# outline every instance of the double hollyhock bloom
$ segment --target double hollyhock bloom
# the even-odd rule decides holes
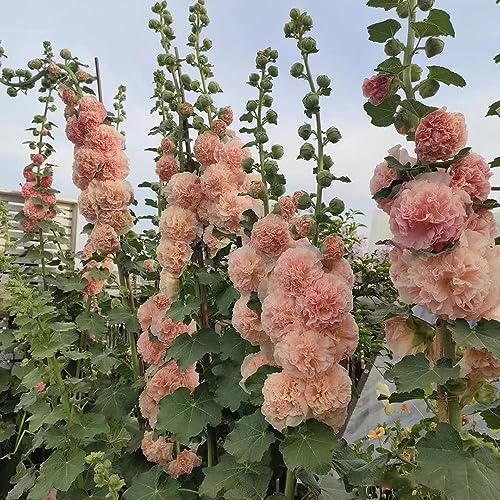
[[[393,149],[389,153],[403,164],[409,161],[412,166],[430,165],[443,162],[426,173],[420,173],[410,180],[400,177],[400,173],[385,162],[377,166],[370,185],[372,194],[380,193],[382,189],[400,184],[394,195],[379,199],[379,206],[388,213],[394,247],[390,253],[392,279],[404,302],[419,305],[442,320],[451,321],[462,319],[473,321],[484,319],[500,320],[500,248],[495,245],[496,225],[491,211],[480,206],[489,196],[491,172],[489,166],[481,156],[472,152],[454,163],[453,159],[466,144],[467,134],[463,115],[439,109],[424,117],[416,131],[416,151],[419,163],[414,159],[407,160],[407,154],[400,149]],[[388,344],[395,353],[401,356],[427,351],[433,348],[415,337],[405,318],[393,318],[386,323],[386,333]],[[496,379],[500,377],[500,364],[488,352],[468,349],[461,363],[468,378]]]
[[[338,237],[328,236],[321,252],[305,238],[294,239],[291,231],[297,210],[292,198],[284,197],[278,203],[280,215],[271,214],[255,222],[250,240],[230,254],[228,265],[229,276],[241,296],[234,306],[232,324],[242,337],[261,348],[258,353],[249,355],[244,361],[241,369],[243,382],[263,365],[280,366],[281,372],[268,375],[263,388],[264,401],[262,411],[268,421],[280,431],[289,426],[296,426],[309,418],[314,418],[338,429],[343,425],[351,395],[351,382],[346,370],[337,363],[354,353],[358,340],[358,328],[350,312],[353,305],[352,291],[353,275],[349,265],[343,257],[343,242]],[[260,313],[250,306],[251,295],[256,293],[262,305]]]
[[[375,75],[368,79],[365,79],[362,86],[362,90],[364,97],[366,97],[372,105],[377,106],[384,102],[390,94],[391,86],[393,79],[393,77],[382,75]]]

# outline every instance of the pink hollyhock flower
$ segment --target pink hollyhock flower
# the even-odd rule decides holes
[[[472,348],[468,348],[459,364],[461,367],[461,376],[464,376],[475,382],[485,381],[492,382],[500,379],[500,360],[494,358],[492,354],[485,349],[480,350]]]
[[[151,339],[148,331],[143,331],[139,337],[137,343],[137,351],[142,357],[145,362],[152,365],[160,365],[163,361],[166,352],[166,348],[165,344],[160,341]]]
[[[218,150],[222,148],[222,145],[219,138],[215,133],[211,132],[204,132],[197,137],[195,141],[194,148],[194,154],[196,158],[202,166],[207,166],[216,163],[215,155]]]
[[[232,171],[230,170],[228,166],[222,163],[212,164],[206,168],[200,178],[201,186],[201,190],[204,196],[215,203],[223,193],[234,190],[234,180]]]
[[[76,117],[77,113],[76,108],[72,105],[66,105],[63,112],[64,116],[64,117],[67,121],[70,117]]]
[[[78,120],[76,116],[69,116],[67,120],[66,126],[65,130],[68,140],[77,146],[82,146],[84,142],[84,136],[79,126]]]
[[[384,75],[375,75],[368,79],[365,79],[362,86],[363,96],[369,100],[369,102],[375,106],[379,105],[386,100],[389,95],[393,77],[388,76]]]
[[[98,280],[91,277],[90,275],[90,271],[95,268],[103,269],[107,269],[111,275],[113,268],[113,264],[112,259],[106,258],[100,262],[92,261],[88,262],[85,266],[84,270],[82,274],[82,279],[84,279],[88,282],[84,290],[84,294],[88,296],[93,296],[99,294],[105,285],[108,279],[102,279]],[[82,255],[82,259],[85,257]]]
[[[347,407],[343,407],[333,411],[324,413],[320,415],[316,416],[316,420],[322,422],[331,427],[334,431],[338,432],[344,424],[347,417]]]
[[[55,205],[57,200],[55,194],[46,194],[43,193],[39,195],[42,201],[43,202],[48,205],[51,206]]]
[[[143,263],[144,270],[149,273],[155,272],[156,271],[158,266],[156,261],[153,259],[146,259]]]
[[[294,217],[290,223],[291,234],[294,239],[308,238],[312,236],[315,226],[315,222],[313,217],[310,216]]]
[[[21,221],[20,224],[22,228],[25,233],[33,233],[39,230],[39,222],[38,220],[26,218]]]
[[[407,318],[395,316],[385,321],[385,336],[387,344],[393,353],[400,357],[417,354],[426,350],[426,344],[416,337],[414,330],[407,325]]]
[[[37,166],[41,166],[45,160],[45,159],[44,155],[43,155],[39,153],[31,155],[31,157],[32,163]]]
[[[340,260],[343,256],[345,251],[344,241],[340,236],[332,235],[327,235],[323,242],[322,248],[323,260],[328,262]]]
[[[223,230],[237,234],[241,232],[240,223],[243,217],[243,212],[250,208],[254,208],[254,200],[248,196],[240,196],[237,191],[227,191],[220,196],[216,204],[212,205],[212,209],[209,215],[210,223]]]
[[[306,384],[304,380],[286,372],[281,372],[269,375],[266,380],[262,390],[264,400],[261,410],[267,421],[277,430],[281,431],[286,427],[294,427],[306,420],[308,412],[308,407],[305,397]]]
[[[164,155],[168,155],[173,153],[175,149],[175,145],[173,141],[167,136],[162,138],[161,143],[161,148]]]
[[[497,227],[495,218],[491,210],[487,209],[479,209],[471,215],[468,221],[467,229],[480,233],[486,237],[490,239],[494,239],[497,235]]]
[[[146,384],[146,390],[149,396],[158,402],[164,397],[171,394],[181,387],[186,387],[192,390],[198,385],[198,375],[192,366],[185,371],[180,370],[175,360],[172,360],[158,370]]]
[[[153,321],[163,319],[171,304],[171,300],[165,295],[158,295],[151,297],[147,300],[138,308],[137,315],[140,326],[143,331],[147,331],[151,326]]]
[[[133,228],[134,222],[131,212],[127,207],[121,210],[103,210],[99,211],[98,218],[98,224],[106,224],[110,226],[115,230],[118,235],[124,235]]]
[[[297,298],[297,307],[303,318],[307,326],[319,329],[329,329],[340,324],[351,310],[353,305],[353,301],[351,291],[343,279],[331,274],[326,274],[305,290],[303,295]]]
[[[69,106],[73,106],[75,105],[77,101],[76,94],[71,88],[65,85],[60,85],[58,88],[58,93],[61,99],[65,105]]]
[[[87,189],[90,183],[89,179],[86,178],[79,175],[77,171],[73,170],[72,175],[72,179],[73,183],[78,189],[82,190],[82,191]]]
[[[53,487],[47,496],[46,496],[44,500],[57,500],[57,490],[54,488]]]
[[[131,203],[133,199],[132,187],[128,181],[122,180],[112,181],[114,180],[104,181],[95,180],[90,183],[88,190],[93,199],[96,206],[101,210],[121,210]]]
[[[98,253],[104,255],[115,254],[119,252],[121,247],[118,235],[111,225],[99,223],[94,226],[94,228],[90,236],[89,241],[94,250]]]
[[[187,242],[173,240],[166,238],[162,238],[157,249],[157,259],[160,263],[162,267],[166,269],[174,278],[179,278],[190,261],[192,253],[192,248]]]
[[[307,329],[296,328],[288,331],[277,341],[274,347],[274,358],[278,364],[283,367],[285,371],[295,374],[305,379],[309,379],[326,371],[335,363],[340,360],[335,358],[337,351],[335,342],[328,336],[316,331]]]
[[[177,173],[179,168],[179,163],[177,159],[171,154],[166,153],[160,158],[156,164],[155,170],[157,174],[161,181],[166,182],[170,181],[173,175]]]
[[[261,319],[264,330],[273,342],[277,342],[283,335],[287,333],[295,322],[300,322],[297,311],[294,299],[289,294],[280,290],[276,290],[265,297],[262,303],[262,310]]]
[[[187,244],[191,244],[196,238],[199,228],[198,220],[195,212],[176,205],[169,205],[162,213],[160,221],[160,230],[163,238],[174,240]]]
[[[144,455],[148,461],[154,463],[162,465],[167,465],[165,464],[173,459],[173,453],[174,443],[165,439],[165,438],[161,436],[156,440],[154,440],[154,433],[150,431],[146,431],[141,443],[141,447]]]
[[[390,225],[393,235],[393,241],[397,244],[409,248],[439,252],[457,241],[465,228],[468,220],[468,208],[471,202],[469,196],[464,192],[450,187],[451,176],[443,172],[435,172],[431,173],[418,175],[414,180],[409,182],[392,203],[390,214]]]
[[[199,177],[195,174],[191,172],[183,172],[181,173],[177,173],[172,176],[164,190],[164,195],[169,204],[176,204],[183,208],[194,210],[201,200],[202,195],[200,181]]]
[[[245,178],[245,174],[242,168],[242,160],[250,156],[250,152],[248,148],[243,148],[243,144],[240,139],[235,137],[223,143],[223,146],[215,150],[214,156],[217,162],[221,162],[227,164],[233,173],[233,174],[237,176],[239,184],[243,182]]]
[[[359,329],[352,314],[347,314],[342,322],[337,327],[332,330],[325,330],[321,333],[327,335],[335,341],[336,353],[334,357],[340,361],[353,355],[357,347],[359,339]]]
[[[40,186],[43,188],[48,188],[52,186],[53,182],[53,176],[42,176],[40,180]]]
[[[479,233],[467,230],[462,236],[457,248],[438,255],[416,255],[406,250],[393,249],[390,253],[392,279],[404,302],[419,304],[430,312],[444,319],[454,320],[461,317],[468,320],[491,319],[500,319],[497,309],[500,292],[500,248],[490,240]]]
[[[48,210],[45,206],[38,204],[33,201],[36,198],[30,198],[25,201],[23,209],[24,215],[29,219],[38,221],[46,219],[48,214]]]
[[[159,408],[158,404],[148,393],[147,388],[141,394],[139,398],[139,407],[141,414],[148,422],[150,427],[154,429],[156,425]]]
[[[119,150],[124,149],[124,136],[117,131],[114,127],[106,124],[101,124],[90,133],[84,136],[84,143],[86,146],[99,151],[105,154],[111,154]]]
[[[247,306],[249,298],[248,296],[241,296],[236,302],[233,307],[232,324],[236,331],[245,339],[254,345],[260,345],[269,340],[262,328],[262,325],[258,314]]]
[[[168,463],[165,468],[165,472],[171,476],[176,479],[181,476],[191,474],[194,468],[199,467],[202,463],[202,459],[193,452],[189,450],[184,450],[178,455],[176,459]]]
[[[418,157],[422,162],[431,163],[442,160],[448,160],[455,156],[466,144],[468,136],[464,116],[460,113],[450,113],[443,109],[439,109],[424,117],[418,127],[415,134],[416,150]]]
[[[282,196],[278,201],[279,212],[279,216],[285,220],[289,222],[294,216],[297,210],[297,206],[296,202],[293,197],[287,196]]]
[[[450,170],[451,180],[451,186],[463,190],[468,193],[472,200],[476,202],[484,202],[489,196],[491,188],[489,179],[493,175],[489,166],[481,156],[475,153],[469,153],[465,158],[452,166]]]
[[[107,116],[107,112],[103,104],[95,98],[91,96],[83,96],[79,102],[79,109],[78,122],[80,129],[84,135],[88,134],[94,131],[98,126],[102,124]]]
[[[277,262],[272,274],[271,283],[289,293],[292,297],[296,297],[302,294],[314,283],[324,275],[323,268],[321,261],[321,253],[314,247],[310,243],[291,248],[282,253]]]
[[[32,182],[36,181],[36,175],[33,169],[34,168],[26,167],[23,170],[23,176],[28,182]]]
[[[215,228],[213,225],[208,225],[205,229],[203,235],[203,241],[208,248],[208,252],[209,258],[214,258],[220,250],[228,246],[232,241],[228,238],[223,236],[219,236],[213,233]]]
[[[180,279],[173,276],[165,269],[160,272],[160,277],[159,288],[162,294],[163,294],[174,300],[177,298],[179,292],[180,286]]]
[[[95,202],[93,197],[91,191],[85,190],[80,193],[78,203],[80,212],[83,216],[88,222],[96,222],[98,217],[99,212],[99,208]]]
[[[351,398],[351,380],[346,369],[335,363],[329,370],[307,381],[305,389],[305,399],[311,411],[314,418],[331,413],[332,411],[347,407]]]
[[[43,392],[45,390],[46,386],[46,385],[43,381],[39,381],[35,386],[35,387],[38,392]]]
[[[33,197],[38,197],[39,195],[34,182],[27,182],[22,185],[21,190],[21,194],[25,200]]]
[[[193,334],[196,330],[196,322],[192,322],[191,324],[187,325],[183,323],[177,323],[168,318],[158,318],[153,320],[151,327],[151,333],[161,341],[168,348],[176,338],[184,333]]]
[[[327,266],[329,273],[337,276],[342,278],[347,284],[349,288],[352,288],[354,281],[354,275],[351,267],[349,263],[345,258],[343,258],[333,261],[327,261],[328,266]]]
[[[275,215],[270,214],[256,222],[253,227],[251,238],[252,243],[258,251],[267,256],[273,257],[277,257],[283,253],[290,245],[292,241],[287,222]]]
[[[249,377],[256,373],[259,368],[263,366],[268,365],[275,366],[274,361],[269,358],[265,352],[261,351],[246,356],[243,361],[241,367],[241,373],[242,379],[240,385],[244,383]]]
[[[104,155],[104,162],[102,166],[96,174],[96,179],[101,180],[121,180],[126,178],[130,172],[128,159],[125,153],[121,149]]]
[[[249,294],[257,290],[261,281],[266,275],[265,263],[255,250],[253,246],[247,244],[231,252],[228,258],[228,270],[229,276],[235,287],[241,294]]]

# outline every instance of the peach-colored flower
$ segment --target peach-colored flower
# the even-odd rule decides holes
[[[80,213],[82,214],[87,221],[96,223],[99,211],[99,208],[95,202],[93,197],[91,191],[85,190],[80,193],[79,200],[78,199]]]
[[[498,232],[495,218],[491,210],[487,209],[479,209],[472,214],[468,220],[467,229],[480,233],[486,237],[490,239],[494,239],[497,235]]]
[[[151,397],[146,388],[141,394],[139,398],[139,406],[142,416],[148,421],[150,428],[154,429],[156,425],[159,408],[158,403]]]
[[[500,360],[494,358],[491,353],[484,349],[480,350],[472,348],[468,348],[460,362],[461,370],[461,376],[465,376],[474,382],[485,381],[492,382],[500,379]]]
[[[266,256],[277,257],[283,253],[290,245],[292,241],[287,222],[275,215],[270,214],[255,223],[252,230],[251,240],[257,250]]]
[[[339,236],[335,235],[327,235],[323,242],[322,250],[323,256],[323,260],[329,262],[338,260],[342,258],[345,252],[345,248],[343,239]]]
[[[101,125],[107,116],[107,112],[103,104],[94,97],[90,96],[84,96],[78,101],[79,107],[78,124],[83,134],[88,134],[92,132],[100,125]]]
[[[438,109],[423,118],[418,127],[415,134],[416,150],[419,159],[424,162],[431,163],[438,161],[451,159],[455,155],[466,145],[467,139],[467,133],[464,115],[460,113],[450,113],[443,109]]]
[[[84,295],[91,296],[99,294],[105,285],[108,279],[95,279],[90,276],[90,271],[95,268],[103,269],[107,269],[110,274],[113,270],[113,263],[111,259],[105,257],[101,262],[93,261],[88,262],[85,266],[84,270],[82,274],[82,279],[84,279],[88,282],[84,290]],[[86,247],[86,251],[90,253],[89,257],[90,259],[93,249],[89,247]],[[86,255],[82,255],[82,259],[85,259]]]
[[[188,242],[178,241],[166,238],[162,238],[157,249],[157,259],[164,268],[174,277],[179,278],[189,263],[192,253],[192,249]]]
[[[250,156],[250,152],[247,148],[243,148],[243,144],[239,138],[233,138],[223,143],[222,147],[216,148],[214,155],[216,162],[222,162],[228,165],[234,175],[236,175],[240,183],[242,183],[245,177],[244,172],[242,169],[242,162],[244,158]]]
[[[408,318],[396,316],[385,321],[385,336],[387,344],[393,353],[400,357],[417,354],[426,350],[426,343],[416,336],[414,330],[408,326],[407,319]]]
[[[54,488],[53,487],[47,496],[46,496],[44,500],[57,500],[57,490]]]
[[[294,427],[306,420],[308,412],[308,406],[304,396],[306,385],[303,379],[286,372],[269,374],[262,389],[264,400],[261,410],[267,421],[277,430],[282,431],[286,426]]]
[[[168,182],[176,172],[178,172],[179,167],[179,163],[177,159],[171,154],[166,153],[160,158],[156,164],[155,170],[157,174],[161,181]]]
[[[162,435],[156,440],[154,440],[154,433],[150,431],[146,431],[141,442],[141,447],[144,455],[148,461],[156,464],[165,465],[172,460],[174,443],[166,440]]]
[[[330,336],[335,342],[336,351],[335,355],[335,359],[342,360],[347,358],[353,355],[357,347],[359,338],[359,329],[352,314],[347,314],[343,320],[338,326],[331,330],[327,329],[322,332],[326,335]]]
[[[125,179],[129,173],[129,162],[125,153],[119,149],[110,153],[104,154],[104,162],[102,166],[96,174],[96,179],[103,180],[118,180]]]
[[[137,312],[138,321],[143,331],[147,331],[151,327],[153,320],[156,320],[164,318],[166,313],[170,306],[171,301],[166,295],[157,295],[151,297],[140,306]]]
[[[168,270],[164,269],[160,272],[160,277],[159,288],[162,294],[163,294],[174,300],[178,295],[180,287],[180,282],[179,278],[172,276]]]
[[[95,204],[102,210],[120,210],[125,208],[133,200],[133,194],[131,186],[129,182],[124,180],[111,180],[105,181],[93,180],[88,187],[89,194],[93,199]]]
[[[152,365],[160,365],[163,361],[166,351],[166,346],[162,341],[151,339],[148,331],[143,331],[139,337],[137,343],[137,351],[142,357],[145,362]]]
[[[273,342],[278,341],[283,335],[287,333],[292,325],[296,322],[301,323],[294,300],[289,294],[280,290],[276,290],[266,296],[262,303],[262,310],[261,319],[264,330]]]
[[[121,248],[119,238],[115,230],[109,224],[99,223],[94,226],[88,242],[94,250],[96,252],[103,255],[115,254],[119,252]]]
[[[76,93],[69,87],[65,85],[60,85],[57,90],[60,97],[64,104],[68,106],[73,106],[75,105],[77,101],[76,97]]]
[[[119,150],[124,149],[124,136],[117,132],[115,128],[109,125],[101,124],[90,133],[84,136],[84,144],[89,147],[97,150],[105,154],[111,154]]]
[[[290,225],[291,234],[294,239],[308,238],[312,236],[315,226],[315,221],[313,217],[309,216],[303,216],[299,217],[296,217],[291,220]]]
[[[201,186],[201,190],[204,196],[213,201],[216,202],[223,193],[233,190],[234,180],[232,171],[230,170],[228,166],[222,163],[218,163],[210,165],[206,168],[200,178]]]
[[[455,187],[463,190],[468,193],[472,200],[476,202],[483,202],[488,198],[491,189],[490,180],[492,173],[491,169],[482,156],[475,153],[469,153],[465,158],[452,166],[450,170],[451,180],[451,187]]]
[[[192,390],[198,385],[198,376],[193,366],[184,371],[180,370],[175,360],[172,360],[158,370],[146,383],[146,390],[149,396],[158,402],[164,397],[171,394],[181,387],[186,387]]]
[[[25,233],[33,233],[39,230],[39,221],[34,219],[26,218],[21,221],[20,224],[22,228]]]
[[[370,431],[367,435],[368,439],[371,440],[378,440],[382,438],[385,434],[385,430],[384,427],[379,427],[375,429]]]
[[[175,204],[186,209],[194,210],[199,203],[202,195],[201,190],[200,179],[196,174],[189,172],[183,172],[181,173],[177,173],[172,176],[164,190],[164,195],[169,204]]]
[[[199,227],[197,216],[194,212],[176,205],[169,205],[162,213],[160,221],[160,230],[163,238],[166,238],[184,243],[190,245],[196,238]]]
[[[231,252],[228,258],[228,268],[229,276],[235,287],[241,294],[248,294],[257,290],[261,281],[267,275],[264,261],[257,253],[251,244],[247,244]]]
[[[34,198],[30,198],[25,201],[23,209],[24,215],[29,219],[33,220],[38,221],[46,219],[48,215],[48,211],[47,207],[37,203],[35,203]]]
[[[166,465],[165,470],[168,474],[176,479],[181,476],[191,474],[195,467],[199,467],[202,463],[202,459],[193,452],[189,450],[184,450],[178,455],[176,459],[170,462]]]
[[[150,327],[151,333],[161,341],[168,348],[174,340],[183,333],[188,333],[193,334],[196,330],[196,323],[192,322],[189,326],[183,323],[177,323],[168,318],[154,318]]]
[[[143,263],[144,270],[149,273],[155,272],[156,271],[158,267],[158,263],[153,259],[146,259]]]
[[[162,138],[161,143],[161,148],[164,155],[172,154],[173,153],[175,149],[175,145],[173,141],[167,136],[166,136]]]
[[[393,235],[393,241],[398,245],[419,250],[428,250],[439,252],[458,240],[466,226],[468,217],[468,208],[471,202],[470,197],[464,192],[450,187],[451,176],[443,172],[435,172],[427,174],[422,174],[410,181],[394,200],[390,212],[390,225]]]
[[[289,222],[294,216],[297,210],[297,206],[296,202],[293,197],[287,196],[282,196],[278,201],[279,213],[280,217]]]
[[[219,138],[215,133],[211,132],[204,132],[197,137],[195,141],[194,148],[194,152],[196,159],[200,162],[202,166],[207,166],[216,163],[215,157],[216,151],[222,148],[222,144]]]
[[[354,281],[354,275],[351,267],[349,263],[345,258],[342,258],[337,260],[327,262],[328,266],[326,266],[329,271],[329,273],[335,275],[340,278],[344,279],[347,284],[349,288],[352,288]]]
[[[261,351],[246,356],[243,361],[241,367],[241,373],[242,379],[240,384],[244,384],[245,381],[251,376],[256,373],[259,368],[266,365],[275,365],[274,361],[270,359],[265,352]]]
[[[24,199],[28,199],[34,197],[39,197],[39,194],[37,190],[36,191],[36,186],[34,182],[27,182],[22,185],[21,189],[21,193]]]
[[[43,392],[45,390],[46,386],[46,385],[43,381],[39,381],[36,385],[35,383],[35,387],[38,392]]]
[[[393,77],[388,76],[384,75],[375,75],[368,79],[365,79],[362,86],[363,96],[369,100],[369,102],[375,106],[379,105],[386,100],[389,95],[392,81],[393,81]]]
[[[84,142],[84,136],[80,129],[77,117],[75,116],[68,116],[65,130],[68,140],[77,146],[82,146]]]
[[[317,421],[318,420],[330,426],[333,430],[337,432],[341,429],[344,424],[347,417],[347,407],[343,407],[329,412],[324,413],[315,417]]]
[[[248,296],[241,296],[236,302],[233,307],[232,324],[235,329],[242,337],[250,342],[254,345],[259,345],[269,340],[267,336],[263,330],[261,322],[258,314],[247,306],[249,298]]]
[[[134,221],[131,213],[128,207],[120,210],[100,210],[98,216],[98,224],[106,224],[110,226],[115,230],[118,235],[123,235],[127,233],[133,227]]]
[[[75,148],[74,156],[75,160],[73,165],[74,171],[80,178],[84,178],[90,182],[104,163],[105,159],[104,155],[100,151],[84,146]]]
[[[237,191],[227,191],[222,193],[217,202],[211,208],[209,215],[210,223],[223,230],[236,234],[241,232],[240,222],[243,218],[243,214],[246,210],[254,207],[255,200],[248,196],[239,195]]]
[[[215,227],[213,225],[209,225],[204,229],[203,236],[203,241],[208,248],[208,252],[209,258],[214,258],[220,250],[226,247],[231,243],[230,239],[224,236],[215,235],[214,231]]]

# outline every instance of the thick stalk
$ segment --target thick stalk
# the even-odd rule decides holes
[[[42,276],[43,290],[47,290],[46,275],[46,266],[44,252],[45,251],[44,242],[43,231],[40,227],[39,232],[39,244],[40,256],[41,270]]]
[[[437,415],[440,422],[448,423],[448,404],[445,387],[442,385],[437,385]],[[444,325],[439,320],[436,326],[436,332],[434,341],[436,344],[436,348],[439,358],[443,357],[444,353],[444,346],[446,333],[446,329]]]
[[[50,370],[55,381],[58,386],[61,395],[61,399],[66,417],[68,423],[71,424],[72,418],[72,407],[62,378],[61,371],[59,364],[55,356],[52,356],[48,361]]]
[[[263,196],[262,200],[264,205],[264,215],[268,215],[270,210],[269,203],[269,196],[268,185],[264,169],[265,155],[263,144],[259,142],[258,145],[259,157],[260,173],[262,181],[263,187]],[[258,106],[257,113],[257,131],[259,132],[263,131],[263,122],[262,118],[263,104],[264,91],[262,88],[262,84],[265,74],[265,69],[262,69],[260,81],[259,92]]]
[[[403,74],[403,88],[407,99],[415,99],[415,93],[412,85],[411,76],[411,64],[415,49],[415,33],[410,24],[416,21],[417,4],[417,0],[408,0],[409,15],[408,18],[408,29],[406,46],[404,52],[403,66],[405,67]]]
[[[289,469],[287,469],[286,479],[285,486],[285,490],[284,495],[287,500],[293,500],[294,498],[295,486],[295,479],[296,481],[295,475],[293,471]]]
[[[201,22],[199,17],[199,13],[197,13],[197,24],[198,22],[197,28],[195,46],[196,62],[196,66],[198,67],[200,75],[200,79],[203,92],[205,95],[209,95],[206,81],[206,77],[203,69],[200,62],[201,51],[200,48],[200,44]],[[212,111],[211,105],[207,111],[207,115],[210,129],[212,125]]]
[[[448,422],[458,431],[460,431],[462,426],[462,420],[459,396],[447,393],[446,398],[447,396],[447,402]],[[446,327],[446,323],[442,322],[443,334],[443,356],[446,358],[451,360],[454,365],[456,361],[456,345],[449,331]]]

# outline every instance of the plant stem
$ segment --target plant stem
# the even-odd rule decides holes
[[[411,78],[411,66],[415,45],[415,33],[411,25],[416,20],[417,4],[417,0],[408,0],[409,15],[408,18],[408,29],[406,46],[404,52],[403,66],[405,67],[403,74],[403,88],[407,99],[415,99],[415,92],[412,85]]]
[[[201,22],[199,16],[199,12],[196,13],[198,26],[197,27],[195,46],[196,62],[196,66],[198,67],[200,75],[200,79],[202,88],[205,95],[209,95],[208,92],[205,74],[200,62],[200,54],[201,56],[200,44]],[[207,115],[210,129],[212,125],[212,109],[210,105],[207,111]]]
[[[269,196],[268,185],[265,172],[263,169],[264,167],[265,155],[264,151],[263,144],[259,142],[258,145],[259,157],[260,173],[262,181],[263,187],[263,196],[262,200],[264,205],[264,215],[268,215],[270,210],[269,203]],[[257,132],[263,131],[262,115],[263,107],[263,101],[264,91],[262,88],[262,82],[264,78],[265,74],[265,68],[263,68],[261,74],[259,89],[259,94],[257,114]]]
[[[49,364],[49,368],[57,385],[58,385],[60,392],[64,410],[66,414],[68,424],[71,424],[72,418],[72,407],[62,378],[61,371],[59,364],[55,356],[53,356],[48,360]]]
[[[462,426],[462,420],[460,404],[458,395],[451,394],[447,393],[447,402],[448,422],[458,431],[460,431]],[[450,333],[446,327],[446,323],[442,321],[443,335],[443,356],[446,358],[451,360],[453,365],[456,363],[456,345]]]
[[[284,497],[285,496],[287,500],[293,500],[294,498],[295,486],[295,474],[292,470],[288,469],[287,468]]]
[[[46,266],[44,252],[45,251],[44,242],[43,232],[42,228],[39,228],[39,244],[40,256],[41,268],[42,276],[43,290],[47,290],[46,275]]]

